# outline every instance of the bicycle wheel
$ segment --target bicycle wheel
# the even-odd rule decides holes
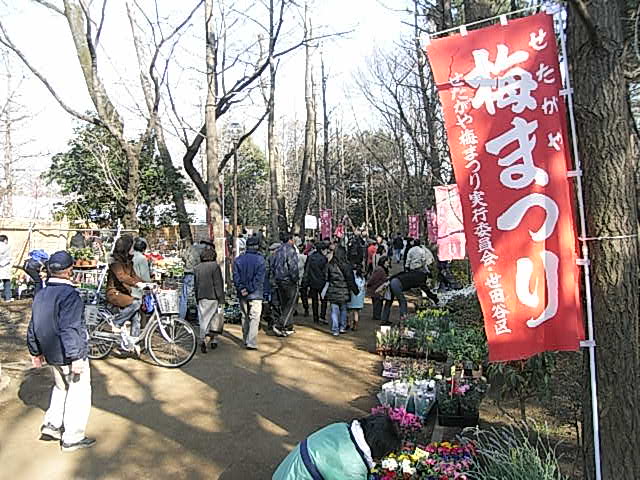
[[[88,357],[93,360],[105,358],[111,351],[114,345],[114,341],[107,336],[112,334],[111,327],[106,319],[101,319],[99,315],[96,322],[88,322],[87,327],[89,335],[88,348]]]
[[[185,364],[190,361],[194,354],[196,349],[196,335],[191,325],[183,320],[176,318],[160,318],[152,327],[147,336],[147,349],[154,362],[161,366],[169,368],[176,368]],[[161,329],[164,329],[164,335]]]

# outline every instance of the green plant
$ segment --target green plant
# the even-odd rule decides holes
[[[527,422],[526,411],[526,402],[529,398],[536,397],[542,399],[549,391],[549,385],[554,364],[554,354],[547,352],[532,357],[526,360],[500,363],[490,365],[488,374],[492,377],[500,377],[503,381],[503,385],[501,389],[501,398],[510,395],[518,399],[521,418],[523,422]]]
[[[565,476],[560,473],[555,447],[550,444],[546,435],[536,430],[534,426],[525,424],[500,428],[493,428],[485,431],[477,429],[465,431],[465,436],[471,436],[477,445],[478,458],[468,475],[470,479],[483,480],[567,480]]]

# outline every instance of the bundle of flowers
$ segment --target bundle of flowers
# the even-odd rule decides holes
[[[415,440],[417,436],[423,428],[423,424],[421,420],[418,416],[408,412],[403,408],[394,408],[382,405],[372,408],[371,413],[374,414],[378,414],[383,413],[389,416],[398,426],[403,439]]]
[[[371,480],[468,480],[467,474],[473,464],[476,453],[475,445],[471,442],[461,444],[445,442],[439,443],[433,443],[426,446],[417,446],[410,442],[406,442],[400,452],[391,454],[383,459],[380,464],[372,471]]]

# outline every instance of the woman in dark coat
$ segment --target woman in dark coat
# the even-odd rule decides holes
[[[133,247],[134,239],[129,235],[125,235],[117,239],[112,256],[113,261],[109,266],[106,291],[106,298],[109,303],[122,309],[113,322],[118,326],[122,326],[127,320],[131,320],[131,336],[135,337],[139,336],[140,330],[140,314],[141,300],[133,297],[131,291],[133,287],[144,288],[145,284],[135,273],[132,260],[133,258]]]
[[[351,292],[358,295],[358,289],[354,278],[352,266],[348,262],[345,247],[337,246],[327,266],[327,276],[328,286],[325,298],[331,305],[332,335],[337,336],[341,333],[345,333],[347,325],[347,304],[350,300]]]
[[[381,293],[377,291],[384,283],[388,281],[391,258],[383,255],[379,260],[377,268],[374,271],[367,283],[367,294],[372,298],[373,308],[373,321],[380,321],[383,309],[383,305],[385,302],[389,303],[389,309],[392,302],[389,298],[385,300]]]

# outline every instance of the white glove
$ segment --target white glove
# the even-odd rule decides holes
[[[147,284],[144,282],[138,282],[136,285],[136,287],[140,289],[144,289],[145,288]]]

